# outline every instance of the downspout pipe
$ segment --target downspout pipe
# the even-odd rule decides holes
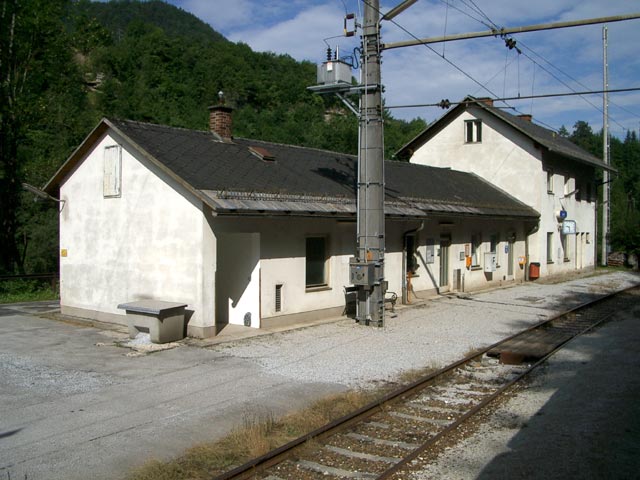
[[[529,274],[530,269],[529,246],[529,237],[539,231],[539,221],[528,231],[525,232],[525,260],[526,258],[525,267],[525,281],[530,281]]]
[[[402,276],[402,304],[408,304],[408,287],[406,267],[407,263],[407,236],[414,235],[420,231],[424,229],[424,220],[422,220],[417,228],[412,229],[404,232],[403,237],[403,249],[402,264],[401,269],[403,273]]]

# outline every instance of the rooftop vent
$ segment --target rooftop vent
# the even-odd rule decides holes
[[[273,162],[277,159],[273,154],[266,149],[261,147],[253,146],[249,146],[249,152],[257,157],[261,160],[269,162]]]

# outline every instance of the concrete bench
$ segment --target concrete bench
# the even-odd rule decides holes
[[[155,300],[142,300],[138,301],[120,304],[117,308],[126,310],[126,314],[130,338],[135,338],[138,333],[143,332],[149,332],[152,343],[166,343],[181,340],[184,336],[185,314],[185,308],[188,304]]]

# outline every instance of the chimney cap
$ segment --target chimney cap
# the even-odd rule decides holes
[[[217,111],[228,112],[232,112],[233,108],[229,106],[222,104],[218,104],[216,105],[212,105],[208,107],[208,108],[210,112]]]

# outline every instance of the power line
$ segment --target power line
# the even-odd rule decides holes
[[[549,23],[509,28],[492,28],[488,31],[450,35],[445,37],[433,37],[420,39],[414,37],[414,40],[401,42],[386,43],[382,45],[382,50],[388,50],[398,48],[444,42],[477,38],[498,36],[502,37],[513,34],[528,32],[558,29],[623,21],[635,19],[640,19],[640,13],[633,14],[603,17],[573,21]]]
[[[519,44],[541,59],[553,68],[570,79],[583,88],[588,89],[589,87],[584,84],[546,59],[542,55],[535,51],[530,47],[519,41]],[[624,107],[613,102],[610,102],[618,108],[619,108],[636,117],[640,118],[640,115],[636,113],[631,111]],[[602,109],[596,105],[592,104],[596,109],[602,113]],[[611,119],[616,123],[622,128],[626,128],[614,119]],[[531,60],[532,62],[537,63],[532,58]],[[575,91],[573,88],[569,87],[570,89]]]
[[[592,91],[572,92],[534,95],[510,97],[498,98],[493,98],[492,101],[509,101],[533,99],[549,98],[573,96],[603,94],[606,90],[594,90]],[[436,107],[445,108],[452,106],[466,104],[473,104],[477,103],[477,100],[455,102],[451,102],[447,100],[443,100],[437,103],[413,104],[385,106],[387,109],[410,108]],[[632,87],[634,88],[612,89],[606,91],[609,93],[619,93],[636,91],[640,91],[640,87]]]
[[[439,0],[443,3],[464,15],[488,27],[488,28],[492,28],[492,26],[483,21],[483,20],[476,17],[456,6],[448,0]]]
[[[489,23],[479,19],[475,20],[495,31],[504,31],[498,25],[475,4],[474,0],[461,0],[462,3],[475,12],[481,14]],[[550,66],[581,86],[586,89],[589,88],[568,74],[526,45],[520,41],[517,43],[528,50]],[[574,88],[557,76],[551,71],[546,68],[531,57],[517,48],[518,54],[524,54],[533,64],[538,66],[556,80],[573,92],[577,92]],[[586,98],[583,98],[584,101],[601,113],[604,113],[602,109]],[[625,129],[625,127],[613,118],[609,117],[613,122],[617,124],[620,128]],[[504,72],[506,81],[507,66],[505,64]],[[471,3],[473,7],[466,3],[467,1]]]
[[[468,78],[492,95],[496,97],[498,96],[484,85],[474,78],[468,73],[447,58],[442,56],[437,52],[428,44],[423,44],[425,47],[442,59]],[[404,32],[415,40],[419,40],[419,38],[407,29],[401,25],[396,22],[394,19],[388,20]],[[368,0],[362,0],[362,2],[370,6],[371,6]],[[379,10],[378,13],[383,14]]]
[[[640,18],[640,14],[634,14],[622,16],[606,17],[575,21],[544,24],[513,28],[500,28],[477,6],[473,0],[468,0],[473,6],[472,8],[466,1],[462,0],[463,4],[476,13],[483,16],[490,24],[472,16],[455,7],[452,7],[491,29],[491,32],[477,32],[470,34],[453,35],[448,37],[421,39],[391,18],[387,19],[397,27],[415,40],[408,42],[399,42],[381,45],[383,50],[413,45],[423,45],[468,78],[490,94],[498,101],[505,103],[507,107],[521,114],[518,109],[508,104],[507,100],[546,98],[553,96],[580,96],[588,93],[575,92],[574,89],[528,55],[524,54],[533,64],[537,65],[548,73],[558,81],[574,92],[569,94],[556,94],[524,97],[520,96],[500,98],[485,85],[481,83],[463,69],[447,58],[435,51],[429,44],[469,38],[476,38],[484,36],[499,36],[504,39],[508,33],[514,33],[570,27],[600,23],[607,21],[619,21]],[[441,106],[442,102],[438,104],[433,104],[398,106],[391,106],[385,108],[407,108],[423,106]],[[361,0],[364,4],[371,6],[368,0]],[[542,122],[538,122],[554,130],[555,128]],[[614,120],[623,130],[626,128]],[[440,0],[448,5],[454,6],[444,0]],[[590,104],[597,109],[599,108],[585,99]]]
[[[457,10],[496,32],[504,32],[505,28],[500,28],[495,22],[478,7],[473,0],[462,0],[460,1],[471,10],[483,16],[489,23],[474,17],[458,8]],[[550,66],[573,81],[584,88],[589,88],[576,79],[571,76],[523,43],[519,42],[520,45],[528,50]],[[536,64],[552,77],[572,91],[576,93],[576,90],[542,65],[525,53],[524,54],[535,66]],[[584,97],[584,101],[603,114],[602,109]],[[609,20],[616,21],[621,18],[638,18],[634,15],[623,17],[610,17]],[[621,109],[626,111],[632,115],[639,117],[640,116],[613,102],[612,103]],[[615,123],[624,130],[624,126],[614,118],[608,117]],[[573,26],[579,22],[566,22],[566,26]],[[506,65],[503,70],[506,77]],[[590,22],[594,20],[604,20],[602,19],[592,19]],[[517,53],[522,53],[519,48]],[[473,7],[468,4],[467,1],[471,3]]]

